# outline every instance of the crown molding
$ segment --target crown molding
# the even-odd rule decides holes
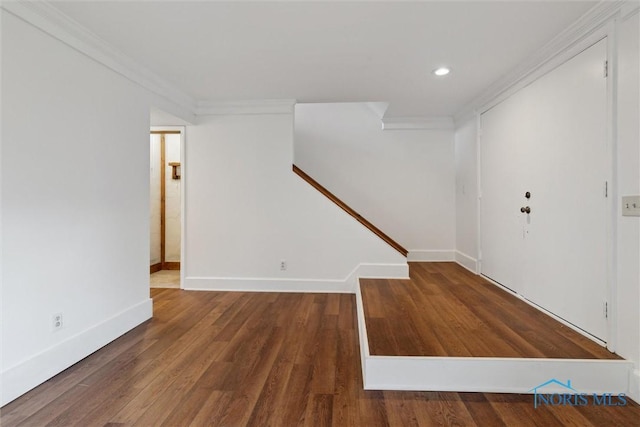
[[[292,114],[294,111],[294,106],[297,100],[291,99],[268,99],[264,100],[230,101],[221,102],[213,101],[202,101],[198,102],[197,107],[195,111],[196,115],[237,115],[264,114]]]
[[[536,52],[525,61],[497,80],[467,104],[454,115],[455,124],[464,123],[492,101],[500,97],[517,85],[522,85],[527,82],[541,69],[555,58],[570,50],[575,46],[591,36],[597,31],[602,28],[613,18],[620,13],[621,9],[628,6],[628,2],[621,0],[603,0],[596,5],[580,18]]]
[[[449,130],[454,129],[454,123],[453,118],[448,116],[440,117],[412,117],[410,116],[406,117],[382,117],[382,130]]]
[[[390,104],[389,102],[366,102],[365,104],[378,119],[382,120]]]
[[[640,11],[640,1],[638,0],[634,1],[630,0],[625,2],[620,11],[621,20],[625,20],[636,14]]]
[[[105,41],[62,12],[48,1],[0,1],[0,7],[10,13],[41,30],[53,37],[153,93],[191,112],[195,110],[196,100],[178,88],[116,49]]]

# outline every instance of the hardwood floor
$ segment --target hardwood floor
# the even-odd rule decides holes
[[[161,270],[150,274],[150,288],[180,288],[180,270]]]
[[[454,263],[410,263],[410,280],[362,279],[361,284],[370,355],[404,356],[493,357],[620,359],[617,355],[541,312],[514,296]]]
[[[45,383],[2,408],[0,418],[2,426],[243,426],[419,426],[423,425],[494,426],[574,425],[585,426],[638,426],[640,407],[634,404],[622,407],[568,406],[544,406],[534,409],[532,395],[465,393],[363,391],[362,387],[354,296],[341,294],[314,294],[197,292],[172,289],[152,289],[155,317]]]

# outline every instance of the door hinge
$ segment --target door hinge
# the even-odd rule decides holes
[[[604,193],[605,198],[608,198],[608,181],[605,181],[605,195]]]
[[[605,78],[608,77],[608,60],[605,60],[604,63],[604,76]]]
[[[608,302],[604,302],[603,309],[605,319],[606,318],[608,318]]]

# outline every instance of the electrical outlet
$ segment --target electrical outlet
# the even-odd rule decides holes
[[[287,269],[287,264],[286,260],[281,260],[280,263],[280,270],[282,271],[286,271]]]
[[[63,321],[63,317],[62,313],[57,313],[52,316],[52,330],[55,331],[60,330],[63,326],[64,325]]]

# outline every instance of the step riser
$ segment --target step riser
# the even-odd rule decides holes
[[[365,356],[365,389],[376,390],[406,390],[474,392],[521,393],[533,393],[535,387],[552,379],[565,383],[571,380],[571,386],[582,394],[629,393],[629,376],[633,368],[632,362],[613,360],[550,359],[494,358],[387,357],[383,356]],[[571,391],[556,385],[549,385],[540,391],[544,393],[564,393]]]

